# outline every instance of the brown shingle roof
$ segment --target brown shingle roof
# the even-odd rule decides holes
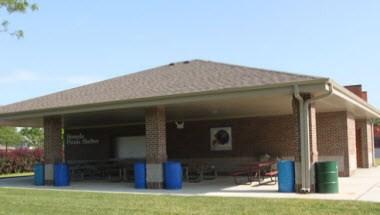
[[[193,60],[171,64],[123,76],[118,77],[95,83],[71,89],[36,98],[0,107],[0,114],[14,113],[75,106],[138,99],[202,92],[219,90],[231,88],[251,87],[291,82],[304,81],[319,79],[322,77],[317,77],[265,70],[200,60]]]

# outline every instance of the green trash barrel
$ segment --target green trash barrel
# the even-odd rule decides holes
[[[316,185],[317,193],[338,193],[339,191],[338,176],[338,166],[336,161],[327,161],[323,162],[317,162],[316,165]]]

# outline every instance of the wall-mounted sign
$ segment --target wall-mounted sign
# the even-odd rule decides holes
[[[66,139],[67,141],[65,142],[69,145],[89,144],[99,144],[101,140],[97,139],[84,137],[86,136],[81,133],[77,134],[67,134]]]
[[[219,127],[217,128],[211,128],[210,131],[210,145],[211,151],[219,151],[232,150],[232,142],[231,127]]]

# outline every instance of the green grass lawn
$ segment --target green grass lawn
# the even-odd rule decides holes
[[[345,201],[332,201],[289,199],[270,199],[248,198],[192,197],[166,196],[135,195],[129,194],[118,194],[82,192],[37,190],[19,189],[0,188],[0,215],[27,214],[50,215],[71,214],[79,214],[83,215],[90,214],[99,214],[103,215],[112,214],[203,214],[302,214],[380,214],[380,204],[363,202]]]
[[[26,176],[32,176],[35,174],[32,172],[27,172],[25,173],[16,173],[6,174],[0,175],[0,179],[3,178],[15,177]]]
[[[380,166],[380,158],[376,158],[376,161],[375,162],[377,166]]]

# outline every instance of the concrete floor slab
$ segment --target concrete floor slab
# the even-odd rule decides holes
[[[43,186],[33,186],[33,177],[25,177],[0,180],[0,187],[58,190],[73,191],[98,192],[117,193],[149,194],[160,195],[172,195],[195,196],[213,196],[236,197],[248,197],[271,198],[294,198],[317,199],[352,200],[380,202],[380,167],[368,169],[358,169],[352,177],[346,178],[339,178],[340,188],[340,193],[336,194],[315,194],[279,193],[277,185],[263,185],[259,186],[255,183],[248,185],[234,185],[232,177],[219,177],[215,180],[209,180],[198,183],[184,183],[182,190],[147,190],[135,189],[132,183],[119,183],[104,181],[84,181],[72,182],[71,186],[65,187]]]

